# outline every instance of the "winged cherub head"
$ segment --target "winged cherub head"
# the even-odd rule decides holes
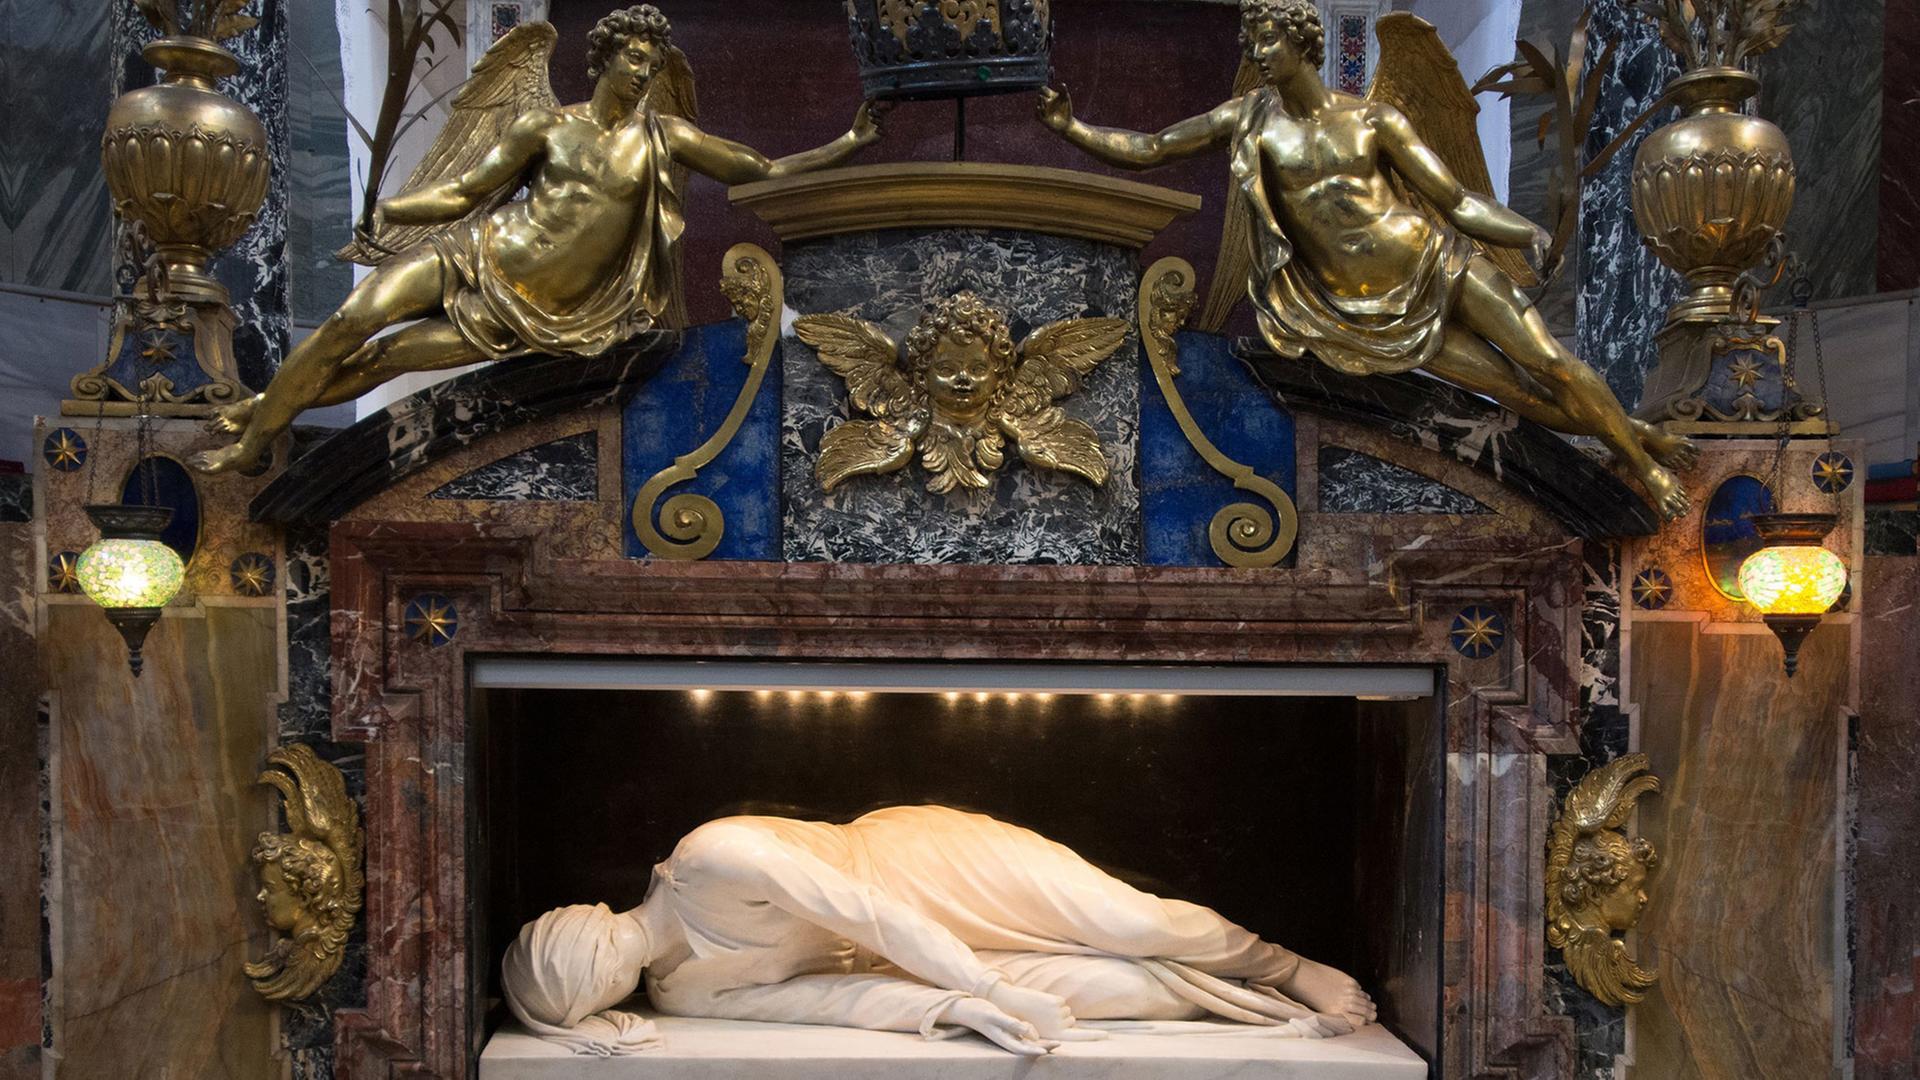
[[[652,4],[642,4],[611,12],[600,20],[588,34],[588,76],[594,80],[611,79],[621,97],[636,102],[645,96],[649,83],[665,63],[671,46],[671,26],[665,15]]]
[[[1658,779],[1646,773],[1649,763],[1645,754],[1629,754],[1594,770],[1571,790],[1550,833],[1546,905],[1548,943],[1560,949],[1575,980],[1606,1004],[1619,1005],[1640,1001],[1657,976],[1639,967],[1613,933],[1630,930],[1638,923],[1648,901],[1644,885],[1657,860],[1653,845],[1643,838],[1631,838],[1621,832],[1641,795],[1658,790]]]
[[[1245,54],[1270,80],[1278,81],[1291,75],[1291,65],[1304,62],[1317,70],[1325,59],[1325,31],[1318,8],[1311,0],[1242,0],[1240,40]]]
[[[805,316],[795,322],[795,334],[817,350],[823,363],[846,379],[854,408],[873,419],[852,419],[825,433],[815,471],[828,491],[856,475],[890,473],[905,467],[918,452],[934,493],[986,488],[1005,459],[1006,443],[1013,442],[1029,465],[1071,472],[1099,486],[1109,474],[1097,433],[1054,404],[1078,390],[1082,379],[1123,344],[1130,328],[1125,320],[1101,318],[1070,319],[1041,328],[1016,347],[1006,315],[971,292],[963,292],[936,303],[908,335],[903,369],[898,345],[876,325],[845,315]]]

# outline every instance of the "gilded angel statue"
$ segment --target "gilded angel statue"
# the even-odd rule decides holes
[[[1016,347],[1007,317],[968,291],[937,303],[908,334],[904,351],[876,325],[842,314],[804,316],[795,322],[795,335],[818,351],[821,361],[846,380],[854,407],[873,419],[845,421],[823,436],[815,472],[828,491],[854,476],[891,473],[907,466],[917,451],[931,478],[927,486],[933,493],[985,488],[1005,460],[1008,442],[1033,466],[1070,472],[1098,486],[1110,472],[1096,431],[1055,404],[1079,390],[1082,380],[1124,343],[1131,327],[1124,319],[1074,318],[1037,329]]]
[[[1628,416],[1601,377],[1556,340],[1520,286],[1533,280],[1524,258],[1541,259],[1551,240],[1544,231],[1487,195],[1486,166],[1474,130],[1475,105],[1457,68],[1432,26],[1407,13],[1390,14],[1379,21],[1380,73],[1365,99],[1330,90],[1318,75],[1326,44],[1320,16],[1312,0],[1242,0],[1242,94],[1155,134],[1091,126],[1075,118],[1065,93],[1043,89],[1039,110],[1042,122],[1099,161],[1142,170],[1221,147],[1231,147],[1234,185],[1229,224],[1245,241],[1224,243],[1216,277],[1236,282],[1242,275],[1266,343],[1286,358],[1310,355],[1345,373],[1360,375],[1421,370],[1497,401],[1522,416],[1565,433],[1599,438],[1627,464],[1661,512],[1670,518],[1686,513],[1691,501],[1671,472],[1698,456],[1690,441]]]
[[[261,995],[270,1001],[299,1000],[310,996],[339,968],[348,936],[362,904],[364,881],[361,860],[364,842],[357,806],[347,792],[342,774],[306,746],[296,744],[273,750],[258,781],[281,792],[290,833],[261,833],[252,853],[262,884],[259,894],[269,927],[284,934],[261,961],[245,963],[244,971]]]
[[[1616,1006],[1640,1001],[1657,976],[1639,967],[1615,933],[1635,928],[1648,901],[1644,886],[1649,873],[1658,863],[1653,845],[1643,837],[1630,839],[1619,830],[1632,814],[1640,796],[1659,790],[1659,780],[1646,772],[1650,762],[1645,754],[1628,754],[1594,770],[1572,789],[1550,834],[1546,904],[1548,944],[1561,950],[1573,978],[1603,1003]]]
[[[546,22],[517,26],[491,47],[452,101],[451,118],[400,194],[379,202],[366,233],[341,254],[375,267],[319,329],[293,350],[265,392],[222,410],[213,428],[240,436],[234,445],[198,456],[194,464],[207,473],[248,467],[307,408],[346,402],[405,372],[451,368],[533,352],[590,357],[664,323],[676,293],[685,168],[731,185],[790,175],[838,164],[880,136],[871,105],[863,105],[848,133],[823,146],[775,161],[696,127],[693,81],[686,57],[671,44],[669,20],[654,6],[645,3],[606,15],[589,34],[588,70],[596,85],[590,101],[562,106],[547,75],[558,33]]]

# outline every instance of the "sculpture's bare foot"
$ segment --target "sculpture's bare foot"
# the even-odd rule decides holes
[[[1690,496],[1676,478],[1667,469],[1652,464],[1642,473],[1641,480],[1662,516],[1668,521],[1677,520],[1690,512],[1692,504]]]
[[[260,456],[258,452],[249,449],[244,441],[218,450],[201,452],[192,456],[189,463],[195,470],[208,474],[242,471],[254,464]]]
[[[1696,443],[1687,437],[1668,432],[1658,427],[1650,425],[1643,429],[1641,441],[1648,454],[1661,465],[1671,469],[1689,470],[1698,462],[1700,452]]]
[[[213,418],[206,423],[205,428],[211,433],[219,435],[242,435],[261,399],[261,395],[256,394],[235,403],[218,408]]]
[[[1303,1026],[1302,1020],[1293,1022],[1307,1037],[1322,1037],[1348,1033],[1373,1022],[1377,1016],[1377,1010],[1370,996],[1363,991],[1356,980],[1332,967],[1302,958],[1292,978],[1276,988],[1321,1014],[1311,1019],[1316,1022]]]

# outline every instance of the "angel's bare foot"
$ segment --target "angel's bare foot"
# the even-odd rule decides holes
[[[1661,465],[1671,469],[1689,469],[1697,463],[1699,458],[1699,448],[1692,440],[1650,424],[1638,425],[1641,444],[1650,456]]]
[[[244,441],[218,450],[199,452],[190,459],[190,466],[203,473],[212,474],[242,471],[251,466],[258,460],[260,453],[249,448]]]
[[[1686,515],[1692,508],[1691,498],[1676,478],[1667,469],[1651,464],[1641,475],[1641,481],[1665,520],[1676,520]]]
[[[1321,1014],[1314,1018],[1316,1031],[1301,1031],[1309,1037],[1348,1033],[1338,1030],[1340,1020],[1352,1031],[1373,1022],[1378,1014],[1372,1000],[1350,976],[1326,965],[1302,958],[1293,977],[1276,988]]]
[[[210,433],[222,435],[238,435],[244,432],[261,400],[261,395],[256,394],[235,403],[218,408],[214,416],[205,426]]]

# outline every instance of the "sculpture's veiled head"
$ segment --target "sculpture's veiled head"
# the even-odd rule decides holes
[[[1290,75],[1293,64],[1304,63],[1317,70],[1325,59],[1325,33],[1319,10],[1312,0],[1242,0],[1240,40],[1245,53],[1269,78],[1276,81]]]
[[[923,387],[939,417],[963,425],[975,424],[983,418],[1014,372],[1016,352],[1009,325],[1004,315],[971,292],[960,292],[936,304],[909,333],[906,344],[908,374]]]
[[[504,958],[501,985],[512,1013],[533,1032],[585,1054],[612,1055],[633,1053],[659,1044],[652,1024],[632,1014],[607,1011],[637,991],[651,949],[639,922],[598,904],[569,906],[548,912],[524,927]]]
[[[671,26],[665,15],[652,4],[642,4],[611,12],[600,20],[588,34],[588,76],[595,80],[611,77],[622,97],[637,101],[645,92],[647,85],[663,65],[671,42]]]

